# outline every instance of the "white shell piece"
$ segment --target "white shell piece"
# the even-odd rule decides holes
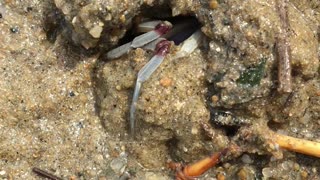
[[[159,33],[154,30],[153,30],[136,37],[137,38],[134,38],[132,42],[131,47],[136,48],[141,47],[151,42],[152,41],[153,41],[161,36]]]
[[[194,33],[179,46],[181,47],[180,49],[176,54],[174,57],[174,58],[178,58],[186,56],[192,53],[200,44],[204,36],[200,29]]]
[[[154,21],[152,21],[144,22],[138,25],[138,30],[136,31],[141,32],[148,32],[154,30],[155,27],[163,21],[157,20]]]
[[[131,42],[130,42],[113,49],[107,53],[107,59],[113,59],[118,58],[123,55],[127,53],[132,49],[131,46]]]

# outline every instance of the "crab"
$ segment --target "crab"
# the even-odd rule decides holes
[[[136,123],[135,116],[136,108],[139,97],[140,91],[143,83],[148,80],[161,64],[167,55],[170,51],[171,46],[178,46],[179,51],[174,54],[174,59],[183,57],[191,53],[199,46],[202,41],[204,37],[200,29],[200,25],[196,19],[192,17],[190,18],[183,18],[173,19],[172,22],[167,21],[163,21],[157,20],[144,22],[138,25],[138,30],[136,31],[143,33],[135,38],[131,41],[107,52],[107,59],[114,59],[118,58],[127,53],[132,49],[141,48],[147,50],[153,51],[154,55],[142,68],[138,73],[134,91],[133,96],[132,102],[130,108],[130,113],[129,120],[131,137],[135,137],[136,126],[135,128]]]

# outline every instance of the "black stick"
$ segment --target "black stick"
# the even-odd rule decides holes
[[[62,180],[62,178],[56,176],[50,173],[35,167],[32,169],[33,172],[42,177],[47,178],[51,180]]]

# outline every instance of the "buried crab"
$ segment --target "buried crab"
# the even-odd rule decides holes
[[[107,59],[113,59],[118,58],[127,53],[131,50],[136,48],[140,48],[154,52],[154,56],[146,63],[138,73],[134,91],[133,96],[132,102],[130,108],[130,115],[129,119],[130,123],[130,132],[133,138],[135,135],[136,123],[135,116],[136,108],[142,84],[149,79],[149,77],[153,74],[163,61],[165,57],[169,52],[172,46],[176,46],[179,50],[175,53],[174,58],[178,58],[183,57],[193,52],[199,45],[202,41],[204,36],[200,29],[200,25],[196,19],[196,18],[191,17],[189,18],[181,18],[173,19],[172,22],[164,21],[150,21],[142,23],[138,25],[138,32],[145,33],[136,37],[130,42],[129,42],[109,51],[107,54]]]
[[[134,48],[141,48],[154,51],[154,55],[148,63],[139,71],[137,79],[130,111],[130,124],[131,132],[134,136],[135,124],[135,112],[140,90],[142,85],[160,65],[165,58],[166,54],[168,54],[170,49],[173,45],[172,41],[180,47],[180,51],[175,55],[176,58],[192,52],[201,41],[202,36],[198,24],[191,19],[186,22],[171,23],[164,21],[155,21],[143,23],[139,25],[140,32],[152,30],[137,37],[130,42],[108,52],[106,56],[110,59],[117,58],[127,53]],[[238,157],[244,152],[250,153],[246,146],[251,144],[253,146],[257,145],[256,139],[262,140],[262,148],[267,147],[263,149],[265,153],[277,154],[283,149],[313,156],[320,157],[320,143],[309,141],[279,134],[272,131],[267,127],[258,127],[254,124],[249,124],[243,127],[235,137],[235,138],[230,139],[230,144],[226,147],[210,156],[190,165],[181,165],[183,164],[173,162],[169,163],[170,167],[175,170],[177,179],[190,179],[199,177],[209,169],[219,163],[227,161]],[[182,29],[187,29],[187,33],[182,33]]]

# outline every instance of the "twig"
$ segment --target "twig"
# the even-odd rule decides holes
[[[292,87],[291,66],[291,51],[290,44],[288,38],[289,21],[288,18],[288,7],[287,9],[288,0],[277,0],[277,7],[280,19],[280,31],[278,36],[276,40],[277,40],[276,46],[278,59],[278,82],[279,80],[278,92],[283,93],[288,93],[292,92]]]
[[[32,169],[33,172],[42,177],[52,180],[62,180],[62,178],[56,176],[50,173],[35,167]]]
[[[320,158],[320,143],[318,142],[311,141],[297,138],[292,137],[280,134],[274,133],[276,132],[271,131],[271,136],[274,141],[282,148],[292,151],[304,154],[313,156],[318,157]]]
[[[170,162],[169,165],[170,168],[176,171],[176,179],[179,180],[192,179],[197,177],[201,175],[211,168],[213,167],[220,162],[221,158],[226,155],[229,150],[230,149],[226,148],[221,151],[213,154],[212,156],[208,157],[205,158],[191,165],[183,166],[179,163]]]

